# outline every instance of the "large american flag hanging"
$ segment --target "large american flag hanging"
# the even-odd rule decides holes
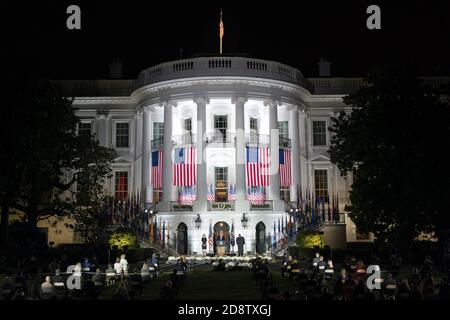
[[[269,160],[270,158],[269,147],[254,147],[246,146],[246,166],[247,182],[247,186],[251,187],[256,186],[270,186],[269,171]]]
[[[280,149],[279,152],[279,169],[280,183],[280,187],[290,187],[292,184],[291,163],[291,151],[287,149]]]
[[[153,188],[161,189],[163,184],[162,180],[163,170],[163,150],[158,150],[160,151],[153,151],[152,154],[152,179],[151,183]]]
[[[185,147],[183,148],[175,148],[174,152],[173,183],[174,186],[192,186],[196,185],[196,147]]]

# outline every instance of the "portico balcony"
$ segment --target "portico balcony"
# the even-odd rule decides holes
[[[234,203],[226,202],[214,202],[212,203],[208,201],[208,211],[234,211],[235,209]]]
[[[162,63],[141,72],[133,85],[133,91],[148,85],[170,80],[186,78],[192,79],[198,77],[216,77],[214,76],[227,77],[262,78],[285,82],[302,87],[313,93],[313,87],[298,69],[292,67],[275,61],[264,60],[245,57],[231,56],[203,56]]]

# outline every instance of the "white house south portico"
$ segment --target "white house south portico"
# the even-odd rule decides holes
[[[222,230],[229,250],[230,232],[245,237],[245,252],[264,252],[271,243],[265,241],[270,235],[275,243],[294,222],[292,210],[322,200],[327,208],[338,206],[341,214],[337,219],[322,215],[322,221],[333,222],[324,226],[325,243],[333,247],[344,247],[346,241],[355,239],[357,231],[351,221],[343,214],[351,181],[341,177],[337,168],[331,164],[327,152],[330,139],[327,129],[335,113],[345,109],[342,99],[344,95],[362,84],[361,79],[304,78],[299,70],[278,62],[235,56],[203,56],[164,63],[142,71],[135,80],[59,81],[63,89],[75,96],[74,103],[84,129],[89,128],[104,146],[115,148],[118,154],[113,166],[113,175],[105,187],[114,198],[124,200],[138,193],[144,206],[165,229],[164,241],[180,253],[202,253],[202,235],[217,237]],[[208,251],[215,250],[215,241],[208,242]]]
[[[255,252],[256,247],[264,248],[266,235],[260,237],[261,244],[256,245],[256,225],[268,234],[273,225],[286,218],[286,202],[296,202],[297,190],[300,185],[300,161],[290,161],[291,177],[288,199],[281,200],[279,166],[279,153],[280,147],[298,150],[300,135],[298,128],[298,111],[304,109],[311,85],[304,79],[300,71],[276,62],[236,57],[203,57],[161,64],[143,71],[135,82],[134,91],[131,95],[138,111],[143,113],[142,189],[145,195],[145,206],[156,211],[161,219],[175,230],[181,225],[187,232],[187,252],[201,252],[201,238],[203,234],[209,235],[209,228],[219,223],[225,227],[226,238],[232,226],[235,234],[242,234],[246,240],[246,250]],[[247,166],[249,148],[268,150],[269,156],[266,164],[267,182],[249,184]],[[180,173],[175,170],[175,150],[190,150],[195,149],[196,159],[191,172],[184,171]],[[163,150],[162,188],[153,184],[151,164],[152,152]],[[180,196],[188,187],[190,193],[195,193],[195,199],[190,206],[180,203]],[[255,188],[263,199],[260,205],[253,205],[245,196]],[[173,183],[176,174],[188,175],[187,179],[195,179],[195,183]],[[281,119],[285,127],[280,140],[278,131]],[[194,221],[198,214],[202,222],[197,230]],[[245,230],[241,221],[245,213],[248,220]],[[230,201],[230,191],[236,196]],[[212,192],[214,200],[208,199]]]

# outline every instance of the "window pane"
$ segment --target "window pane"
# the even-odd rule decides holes
[[[315,146],[319,146],[326,145],[326,121],[313,121],[313,145]]]
[[[289,137],[289,130],[288,121],[282,121],[278,123],[279,132],[279,136],[282,138],[288,139]]]
[[[92,133],[92,126],[90,122],[82,122],[78,124],[78,135],[81,136],[90,136]]]
[[[118,200],[123,201],[127,200],[128,192],[128,172],[126,171],[119,171],[115,173],[115,196]]]
[[[219,202],[227,202],[228,200],[228,168],[226,167],[215,167],[215,174],[216,196],[216,201]]]
[[[250,130],[253,131],[258,131],[258,123],[257,118],[250,118]]]
[[[116,147],[123,148],[128,148],[129,146],[129,124],[127,123],[116,123]]]
[[[322,199],[321,198],[323,194],[325,200],[328,196],[328,180],[327,175],[328,171],[323,169],[319,169],[321,170],[316,170],[314,171],[315,175],[314,180],[315,178],[315,192],[316,198]]]

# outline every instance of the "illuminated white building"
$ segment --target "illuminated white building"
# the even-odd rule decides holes
[[[119,156],[114,163],[114,175],[106,187],[119,198],[142,192],[148,209],[157,212],[157,217],[169,227],[170,240],[176,239],[175,245],[179,253],[201,253],[201,235],[209,236],[210,224],[215,232],[223,230],[227,233],[233,224],[235,235],[241,234],[245,238],[247,251],[265,251],[265,239],[269,232],[273,236],[274,222],[278,229],[278,221],[286,219],[286,212],[297,206],[299,190],[308,190],[315,194],[338,195],[341,214],[347,202],[351,179],[341,177],[338,168],[331,163],[327,152],[330,142],[328,128],[332,117],[345,108],[342,100],[343,96],[358,89],[364,82],[359,78],[305,78],[298,69],[276,62],[243,57],[200,57],[164,63],[142,71],[135,80],[60,81],[63,88],[75,96],[74,105],[82,122],[78,130],[96,134],[102,145],[116,149]],[[245,197],[247,189],[246,146],[266,147],[270,150],[272,169],[278,169],[279,148],[291,151],[291,187],[280,188],[279,170],[270,170],[270,186],[265,187],[265,200],[263,205],[251,205]],[[196,177],[195,188],[197,197],[192,206],[184,206],[177,203],[181,188],[173,184],[173,168],[174,150],[195,146],[197,153]],[[343,247],[347,241],[370,240],[358,236],[354,225],[343,213],[338,223],[324,224],[325,242],[332,247]],[[161,189],[152,184],[152,152],[163,150],[163,172]],[[228,202],[230,187],[237,189],[235,202]],[[207,197],[211,187],[215,196],[215,202],[208,202]],[[242,220],[244,212],[248,218],[247,228],[243,226]],[[198,225],[194,222],[198,215],[202,222]]]

